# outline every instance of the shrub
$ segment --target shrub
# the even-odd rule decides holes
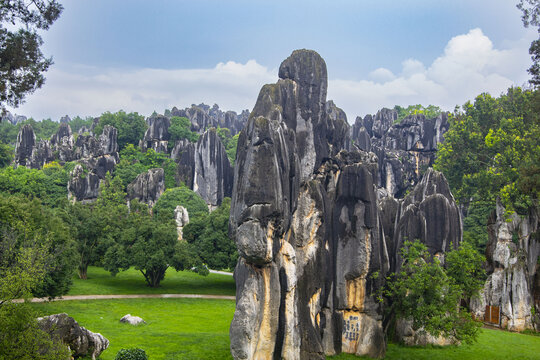
[[[120,349],[116,355],[115,360],[147,360],[148,358],[144,350],[137,348],[132,348],[128,349]]]

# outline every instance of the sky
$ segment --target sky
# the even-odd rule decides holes
[[[526,71],[531,63],[528,48],[537,35],[536,30],[523,28],[519,11],[512,0],[393,0],[335,0],[331,1],[305,0],[156,0],[60,0],[64,7],[62,15],[47,32],[42,32],[44,55],[53,57],[54,63],[46,74],[44,87],[27,96],[26,104],[10,111],[40,120],[46,118],[58,120],[63,116],[98,116],[106,111],[134,111],[147,116],[174,107],[183,108],[195,103],[218,104],[222,110],[252,110],[262,84],[277,82],[278,65],[296,49],[306,48],[316,50],[326,61],[329,79],[328,97],[344,110],[351,125],[357,116],[376,113],[381,107],[406,106],[412,104],[435,105],[449,111],[484,92],[497,96],[509,87],[526,85],[529,76]]]

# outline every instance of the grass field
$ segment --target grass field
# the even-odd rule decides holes
[[[200,359],[230,359],[228,330],[234,311],[234,301],[226,300],[184,299],[124,299],[112,300],[68,301],[32,304],[41,315],[65,312],[72,316],[82,325],[92,331],[101,333],[111,341],[110,347],[102,354],[101,359],[106,360],[113,359],[119,349],[127,347],[140,347],[149,354],[151,360],[166,359],[185,359],[189,360]],[[540,337],[496,330],[482,329],[478,343],[471,346],[467,345],[452,347],[411,348],[389,343],[386,359],[525,359],[540,359]],[[133,326],[120,323],[119,319],[127,313],[140,316],[147,321],[147,325]],[[334,360],[353,360],[359,357],[343,354],[330,358]]]
[[[67,295],[99,295],[122,294],[202,294],[225,295],[235,295],[235,284],[232,276],[216,274],[210,274],[207,276],[202,276],[190,271],[183,271],[177,272],[173,269],[169,268],[164,279],[158,288],[152,288],[147,286],[142,274],[133,268],[122,272],[113,277],[110,273],[99,267],[88,267],[88,280],[81,280],[77,277],[74,278],[73,286]]]
[[[144,349],[152,360],[167,359],[211,360],[230,359],[228,329],[233,316],[235,303],[230,300],[178,299],[123,299],[121,300],[102,300],[68,301],[32,304],[41,316],[63,312],[73,317],[83,326],[92,331],[102,333],[110,342],[110,346],[99,358],[105,360],[112,360],[120,348],[137,347]],[[128,313],[142,317],[148,324],[136,326],[120,323],[119,319]]]
[[[434,359],[455,360],[482,360],[486,359],[495,360],[536,360],[540,359],[540,338],[535,336],[490,329],[481,329],[481,333],[479,337],[478,342],[472,345],[466,345],[446,347],[407,347],[389,343],[385,359],[394,360],[430,360]],[[333,360],[348,360],[359,359],[355,355],[342,354],[329,358]]]

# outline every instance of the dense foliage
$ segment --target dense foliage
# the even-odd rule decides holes
[[[451,118],[451,127],[445,135],[445,139],[439,148],[435,167],[444,173],[458,202],[467,207],[479,200],[493,204],[498,196],[508,212],[515,211],[524,214],[538,197],[539,191],[538,182],[540,151],[540,126],[538,112],[534,110],[540,99],[538,92],[524,91],[519,88],[510,88],[507,93],[495,99],[488,94],[479,95],[473,103],[468,102],[463,106],[461,111],[457,110]]]
[[[166,190],[158,200],[153,208],[154,215],[167,220],[170,219],[174,219],[174,211],[176,206],[180,205],[187,209],[191,221],[193,221],[199,217],[202,217],[208,214],[208,207],[204,200],[196,193],[184,186]]]
[[[0,251],[0,275],[2,298],[10,297],[15,298],[20,297],[30,291],[35,295],[41,297],[45,296],[54,297],[67,293],[72,281],[75,254],[74,243],[69,230],[64,221],[51,209],[43,205],[36,199],[32,200],[22,196],[10,196],[0,195],[0,237],[2,251]],[[9,296],[3,293],[7,289],[16,292]]]
[[[125,148],[120,151],[120,160],[114,171],[114,175],[120,178],[124,187],[134,181],[138,175],[147,171],[153,168],[164,168],[165,184],[166,189],[175,188],[178,184],[176,177],[177,165],[175,161],[171,159],[165,154],[157,153],[153,149],[149,149],[145,152],[141,151],[132,144],[127,144]]]
[[[95,135],[99,135],[102,133],[104,125],[109,125],[115,127],[118,132],[118,142],[119,150],[124,149],[129,144],[137,144],[143,137],[147,128],[147,125],[143,116],[136,113],[127,113],[123,111],[119,111],[116,113],[107,112],[101,115],[99,121],[94,130]]]
[[[432,105],[428,105],[427,107],[426,107],[419,104],[415,105],[410,105],[405,108],[395,104],[394,108],[398,113],[398,118],[396,122],[400,122],[402,120],[406,117],[412,115],[421,114],[425,115],[426,118],[431,119],[436,117],[441,114],[442,110],[437,106]]]
[[[0,110],[4,110],[6,105],[17,107],[23,102],[26,95],[33,92],[42,86],[45,80],[43,74],[52,63],[52,58],[45,58],[39,47],[44,43],[36,30],[47,30],[59,17],[64,8],[55,0],[9,0],[0,2]]]
[[[148,358],[145,351],[141,349],[137,348],[131,348],[127,349],[123,349],[119,350],[115,357],[115,360],[147,360]]]
[[[0,123],[0,141],[5,144],[9,144],[15,146],[17,140],[17,136],[21,128],[25,125],[31,125],[33,129],[36,136],[36,140],[44,139],[49,140],[53,134],[57,132],[59,127],[59,123],[50,119],[45,119],[41,121],[36,121],[31,118],[24,121],[20,122],[15,125],[7,121]]]
[[[230,210],[230,198],[225,198],[219,207],[208,215],[196,218],[183,228],[183,237],[188,243],[193,244],[197,254],[204,263],[212,269],[234,269],[238,259],[238,255],[236,246],[233,240],[228,236],[228,225]]]
[[[170,126],[168,130],[170,135],[170,138],[168,144],[169,149],[172,149],[178,140],[186,139],[192,142],[196,142],[200,136],[196,133],[191,131],[191,123],[189,119],[182,117],[172,116],[170,119]]]
[[[217,127],[217,134],[222,142],[224,146],[229,160],[232,166],[234,165],[236,154],[239,134],[232,136],[230,130],[226,128],[221,128]]]
[[[390,276],[384,289],[383,294],[389,302],[390,313],[403,320],[412,321],[412,328],[416,331],[424,331],[436,337],[440,335],[469,343],[473,342],[477,338],[479,324],[473,321],[469,312],[458,306],[461,297],[478,291],[479,274],[482,264],[474,261],[469,267],[459,269],[462,262],[453,262],[464,253],[468,254],[475,251],[470,247],[461,248],[455,255],[449,254],[449,271],[442,266],[437,257],[431,257],[426,246],[418,241],[414,242],[406,242],[400,251],[403,260],[403,264],[399,272]],[[459,281],[468,276],[475,278],[464,284]]]

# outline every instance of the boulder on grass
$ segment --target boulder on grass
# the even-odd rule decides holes
[[[89,356],[94,360],[109,346],[109,340],[100,334],[92,332],[81,326],[71,317],[65,313],[62,313],[38,318],[38,322],[41,329],[50,335],[54,341],[61,341],[67,345],[72,353],[74,358],[80,358]]]
[[[120,319],[120,322],[132,324],[130,325],[135,325],[142,324],[140,323],[146,324],[146,323],[141,317],[135,316],[130,315],[132,314],[128,314],[126,315]]]

